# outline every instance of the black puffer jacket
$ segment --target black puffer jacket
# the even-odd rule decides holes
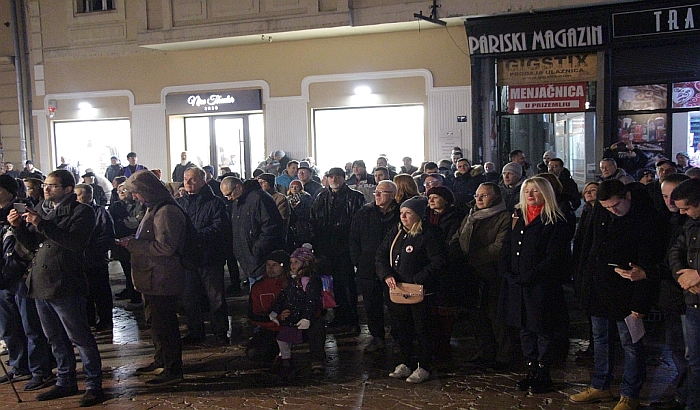
[[[301,278],[290,278],[284,288],[273,303],[272,310],[278,314],[287,309],[290,310],[290,314],[287,318],[280,322],[280,325],[294,326],[302,319],[310,320],[318,316],[321,310],[322,304],[322,296],[323,288],[321,278],[316,275],[311,275],[305,290],[302,285]]]
[[[23,225],[14,229],[16,238],[25,248],[36,252],[30,266],[27,282],[29,297],[37,299],[55,299],[83,295],[87,295],[87,280],[85,276],[83,263],[85,250],[95,225],[95,213],[91,207],[78,202],[75,194],[71,193],[48,215],[43,206],[44,201],[34,208],[42,219],[37,227]]]
[[[439,229],[423,221],[423,232],[412,237],[400,226],[393,227],[384,239],[376,254],[376,265],[377,275],[383,283],[388,276],[393,276],[397,282],[423,284],[426,294],[434,293],[436,277],[446,267],[446,249],[441,240]]]
[[[314,251],[319,257],[324,258],[343,256],[348,256],[350,251],[348,243],[352,219],[355,213],[365,205],[365,200],[362,193],[352,189],[345,184],[335,193],[331,189],[321,191],[315,199],[311,209],[311,222],[314,235]]]
[[[282,218],[273,198],[263,190],[257,180],[248,180],[243,183],[243,192],[236,202],[231,205],[232,241],[234,254],[245,274],[250,275],[256,268],[260,268],[265,262],[265,258],[274,250],[284,249],[285,243],[285,234]]]
[[[209,185],[205,184],[198,194],[186,195],[176,199],[178,203],[190,217],[198,233],[198,239],[204,251],[204,257],[203,266],[215,266],[224,264],[227,252],[231,244],[231,224],[224,200],[215,195]]]
[[[394,202],[393,208],[385,214],[373,203],[364,206],[354,215],[351,227],[349,244],[351,260],[357,269],[356,274],[358,278],[367,279],[371,279],[376,278],[376,254],[379,247],[389,231],[397,225],[399,221],[399,206]]]
[[[700,271],[700,241],[697,240],[700,233],[700,220],[689,218],[683,228],[683,232],[679,235],[671,249],[668,257],[671,271],[677,281],[679,276],[677,273],[679,270],[688,268]],[[700,295],[694,294],[684,289],[685,300],[686,306],[696,306],[700,305]]]

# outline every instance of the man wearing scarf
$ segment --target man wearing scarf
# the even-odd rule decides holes
[[[477,335],[479,351],[470,361],[479,364],[489,364],[505,370],[515,362],[514,336],[503,322],[497,319],[497,308],[502,279],[498,274],[498,262],[502,243],[511,224],[511,213],[507,210],[499,188],[495,183],[487,182],[480,185],[476,191],[470,212],[464,219],[459,229],[452,238],[450,244],[450,252],[461,253],[466,260],[470,272],[476,276],[482,285],[481,305],[486,314],[481,316],[483,320],[479,321]]]
[[[69,170],[55,170],[47,176],[44,185],[45,199],[34,209],[29,208],[21,215],[14,209],[10,211],[8,218],[18,240],[25,248],[36,252],[31,264],[27,280],[28,296],[35,299],[42,327],[52,348],[58,371],[56,385],[51,389],[37,396],[38,401],[50,400],[79,394],[76,375],[76,362],[73,345],[77,346],[80,354],[86,379],[86,391],[79,403],[81,407],[96,405],[105,400],[102,384],[101,360],[95,339],[89,328],[86,311],[86,297],[88,285],[83,266],[84,252],[96,223],[95,213],[89,206],[78,202],[74,189],[75,179]]]

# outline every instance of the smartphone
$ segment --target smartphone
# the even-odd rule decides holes
[[[26,211],[27,207],[25,203],[14,203],[13,206],[16,211],[20,214],[22,214],[26,213]]]

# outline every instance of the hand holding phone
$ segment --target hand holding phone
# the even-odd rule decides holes
[[[27,207],[25,203],[18,202],[20,203],[15,203],[14,202],[13,207],[20,215],[26,213],[26,212]]]

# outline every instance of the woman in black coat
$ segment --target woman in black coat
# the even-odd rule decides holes
[[[565,217],[559,208],[551,184],[544,178],[534,177],[525,181],[520,192],[520,202],[513,215],[512,229],[507,235],[502,247],[499,270],[504,277],[501,298],[500,311],[509,326],[520,328],[521,345],[529,370],[527,377],[515,384],[521,390],[529,390],[533,393],[541,393],[551,390],[552,384],[548,366],[551,360],[550,344],[565,318],[566,312],[561,271],[568,260],[570,229]]]
[[[416,197],[402,202],[400,209],[401,223],[388,233],[377,252],[376,259],[377,276],[391,289],[395,289],[398,283],[423,284],[426,296],[422,302],[411,304],[400,304],[389,302],[388,307],[399,338],[400,354],[401,362],[389,376],[393,378],[404,378],[411,383],[420,383],[428,379],[431,359],[433,355],[430,319],[431,300],[436,276],[445,266],[445,248],[440,239],[440,234],[437,228],[421,221],[427,205],[425,197]],[[418,342],[418,362],[413,366],[413,340]]]

